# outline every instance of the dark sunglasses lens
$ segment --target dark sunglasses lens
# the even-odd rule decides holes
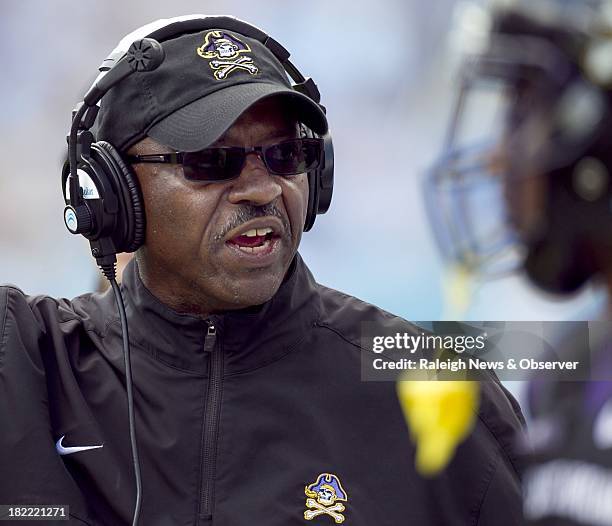
[[[300,139],[287,141],[268,147],[265,152],[265,158],[267,166],[272,173],[279,175],[294,175],[309,171],[315,168],[318,164],[320,156],[320,144],[318,140]]]
[[[229,180],[239,175],[244,162],[244,153],[242,149],[220,148],[212,148],[194,152],[186,152],[183,161],[184,175],[186,179],[194,181],[211,182]]]

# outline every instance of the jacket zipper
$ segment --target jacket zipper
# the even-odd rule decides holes
[[[210,355],[209,376],[209,382],[207,390],[205,406],[205,418],[202,436],[200,503],[200,518],[208,520],[212,518],[212,510],[217,441],[218,437],[219,417],[221,400],[223,357],[217,335],[217,328],[213,321],[208,321],[208,328],[204,345],[204,351]]]

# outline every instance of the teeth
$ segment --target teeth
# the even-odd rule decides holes
[[[244,252],[252,254],[256,254],[261,252],[267,249],[271,241],[267,240],[262,244],[262,245],[254,247],[247,247],[243,246],[235,245],[238,249]]]
[[[264,227],[266,228],[251,229],[241,235],[248,237],[264,236],[269,233],[273,233],[273,229],[269,227]]]

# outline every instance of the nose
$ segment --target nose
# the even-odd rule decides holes
[[[259,153],[253,152],[248,154],[241,172],[240,176],[234,181],[228,197],[229,201],[233,204],[240,204],[265,205],[271,203],[282,194],[282,188],[275,179],[269,173]]]

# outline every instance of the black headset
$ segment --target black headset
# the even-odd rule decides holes
[[[68,159],[62,171],[62,185],[65,200],[64,219],[66,226],[71,233],[84,235],[90,242],[92,254],[101,266],[117,253],[136,251],[145,241],[145,214],[142,197],[136,176],[115,147],[107,141],[95,141],[92,131],[99,108],[97,103],[110,88],[134,72],[154,70],[164,59],[163,49],[159,43],[181,35],[211,29],[225,29],[258,40],[273,53],[294,82],[293,89],[309,97],[325,111],[320,102],[320,93],[312,79],[304,77],[289,60],[290,54],[281,44],[256,27],[231,16],[188,16],[158,21],[138,29],[126,36],[100,66],[100,75],[81,103],[74,109],[71,132],[68,138]],[[324,157],[322,165],[308,174],[309,195],[304,231],[311,230],[317,214],[323,214],[329,209],[333,191],[334,154],[331,136],[329,132],[322,137],[324,144]],[[307,136],[318,137],[312,130],[306,130]]]

